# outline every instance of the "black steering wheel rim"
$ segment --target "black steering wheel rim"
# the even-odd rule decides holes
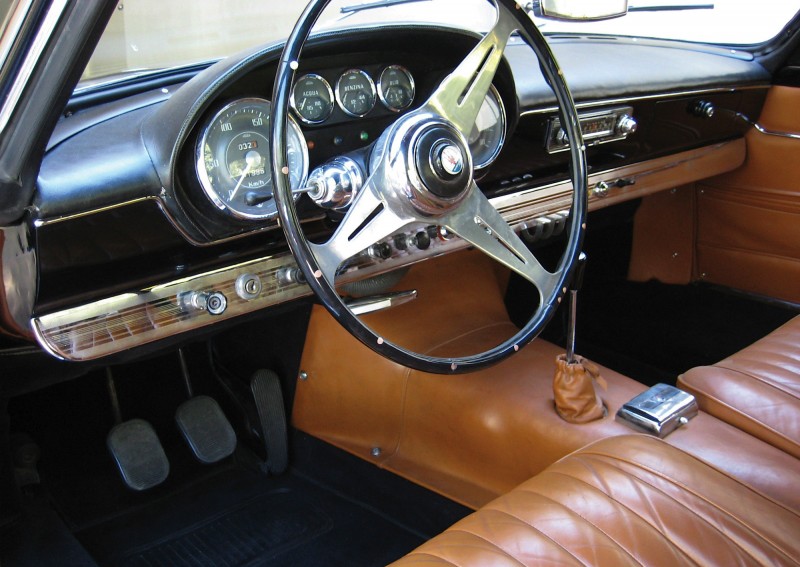
[[[517,32],[535,53],[543,75],[556,96],[562,124],[570,140],[577,141],[570,145],[570,170],[573,186],[573,195],[566,247],[556,270],[557,280],[528,323],[511,338],[487,351],[469,356],[440,358],[409,351],[377,335],[349,310],[331,283],[324,277],[320,265],[303,233],[295,206],[289,181],[286,148],[289,106],[293,81],[303,47],[313,26],[331,0],[311,0],[304,11],[287,41],[279,61],[273,93],[270,147],[275,198],[279,216],[289,246],[310,287],[324,306],[340,324],[364,344],[379,354],[399,364],[425,372],[443,374],[465,373],[487,367],[511,356],[536,337],[553,315],[564,296],[582,246],[588,202],[586,158],[577,111],[561,70],[542,34],[513,0],[488,0],[499,11],[505,9],[518,24]]]

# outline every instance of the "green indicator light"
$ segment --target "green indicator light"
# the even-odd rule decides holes
[[[360,137],[361,141],[366,141],[369,139],[369,135],[366,131],[362,131],[360,134]]]

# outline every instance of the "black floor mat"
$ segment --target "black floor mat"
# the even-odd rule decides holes
[[[255,470],[238,465],[219,469],[217,474],[181,491],[82,531],[75,534],[100,565],[112,567],[142,567],[146,566],[191,567],[200,566],[385,565],[409,552],[434,534],[424,533],[394,517],[393,510],[381,510],[370,500],[350,496],[295,469],[280,477],[270,478]],[[457,506],[457,517],[468,513],[466,509]],[[445,507],[455,505],[446,501]],[[411,490],[423,490],[415,486]]]

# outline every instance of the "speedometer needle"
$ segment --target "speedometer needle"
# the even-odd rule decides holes
[[[247,159],[247,165],[237,183],[234,189],[231,193],[229,199],[232,201],[235,197],[243,182],[247,176],[251,169],[253,165],[253,161]]]

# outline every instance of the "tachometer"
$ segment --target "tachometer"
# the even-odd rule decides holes
[[[505,140],[506,132],[506,115],[502,100],[497,90],[492,86],[488,92],[476,119],[475,124],[468,139],[469,145],[473,158],[474,168],[478,170],[486,167],[493,162],[501,150]]]
[[[196,151],[196,166],[201,185],[206,195],[217,208],[244,219],[270,219],[278,213],[272,195],[273,186],[271,173],[269,140],[271,106],[269,101],[256,98],[249,98],[236,101],[222,108],[206,125],[202,131]],[[291,117],[287,134],[287,152],[290,182],[293,188],[299,188],[306,182],[308,171],[308,152],[304,137],[296,123]]]
[[[378,94],[382,103],[386,108],[395,112],[399,112],[410,106],[413,101],[415,94],[415,86],[413,78],[410,72],[400,65],[390,65],[383,70],[380,76],[378,84]]]
[[[347,114],[354,117],[363,117],[374,108],[376,101],[376,91],[374,83],[371,77],[365,71],[358,69],[351,69],[343,73],[337,81],[336,90],[336,99],[341,109]]]
[[[326,120],[334,109],[334,95],[330,85],[322,76],[314,74],[306,74],[298,79],[293,88],[290,103],[302,121],[308,124],[318,124]]]

